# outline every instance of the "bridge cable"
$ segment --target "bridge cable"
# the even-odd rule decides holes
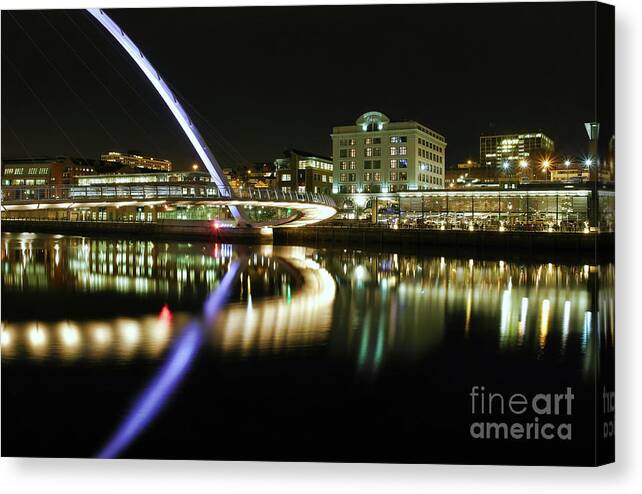
[[[55,31],[65,44],[80,61],[93,77],[105,90],[109,95],[118,105],[133,123],[141,130],[143,135],[148,139],[158,156],[161,155],[155,141],[145,129],[132,115],[95,73],[76,50],[65,38],[55,26],[46,18],[41,11],[42,16],[52,29]]]
[[[235,147],[233,143],[228,140],[193,104],[177,89],[172,84],[165,82],[172,90],[190,109],[195,115],[201,119],[210,132],[209,133],[217,143],[219,143],[223,146],[227,146],[230,151],[224,151],[228,156],[241,163],[249,163],[249,160]]]
[[[170,88],[177,97],[189,107],[192,112],[203,120],[205,124],[209,129],[208,135],[218,146],[218,150],[224,154],[234,162],[242,163],[249,162],[234,146],[231,142],[224,137],[221,132],[216,129],[190,102],[188,99],[169,82],[165,80],[165,84]],[[118,48],[120,44],[111,36],[110,36],[102,29],[91,15],[85,12],[85,15],[90,18],[92,25],[100,32],[101,36],[107,38],[109,44]],[[109,64],[121,77],[139,97],[154,114],[160,118],[159,113],[152,109],[150,105],[146,102],[115,66],[108,61]],[[129,57],[125,57],[127,63],[139,74],[139,69],[135,62]],[[101,54],[107,61],[107,57],[94,45]],[[226,145],[232,150],[230,151],[225,150]],[[79,29],[76,23],[72,20],[73,24]],[[83,33],[87,39],[91,39],[87,35]]]
[[[216,153],[221,152],[233,162],[243,162],[248,160],[238,152],[229,141],[227,141],[234,152],[229,152],[220,148],[226,145],[222,140],[209,133],[208,136],[219,146]],[[103,57],[112,68],[127,84],[132,90],[155,115],[160,119],[161,115],[149,105],[149,104],[122,74],[108,59],[83,31],[83,34]],[[101,36],[107,38],[108,43],[116,48],[120,47],[118,43],[113,37],[108,35],[95,21],[94,17],[85,12],[85,15],[91,20],[91,24],[99,31]],[[195,114],[197,114],[203,119],[205,118],[196,109],[170,82],[164,81],[167,86],[171,88],[175,97],[179,98],[187,104]],[[126,62],[134,69],[135,73],[139,73],[139,68],[133,60],[129,57],[125,57]],[[215,134],[221,135],[222,139],[226,139],[215,129],[213,125],[206,121],[206,125],[208,125]],[[80,30],[78,24],[67,14],[71,22]]]
[[[97,116],[90,108],[88,105],[74,89],[56,66],[51,61],[23,26],[10,11],[9,14],[17,25],[18,25],[25,35],[31,42],[41,55],[61,79],[69,90],[75,95],[87,112],[98,124],[112,142],[118,146],[119,146],[119,142],[117,140],[107,129]]]
[[[76,145],[75,143],[65,131],[58,121],[50,111],[43,101],[40,98],[32,87],[22,75],[17,67],[6,54],[1,54],[9,63],[23,83],[29,90],[34,97],[42,107],[63,135],[71,145],[79,157],[85,159],[83,154]]]
[[[136,96],[150,111],[164,123],[166,123],[161,115],[145,98],[110,60],[105,54],[94,42],[89,35],[82,30],[80,26],[67,11],[63,11],[69,20],[74,26],[78,32],[80,32],[87,41],[92,45],[105,61],[131,90]],[[83,11],[84,15],[93,20],[93,17],[85,11]],[[110,35],[109,40],[110,43],[116,44],[115,40]],[[98,29],[102,36],[106,36],[104,29]],[[128,62],[131,58],[127,58]],[[92,24],[96,25],[93,21]]]
[[[19,144],[22,148],[29,160],[33,162],[37,161],[27,147],[24,142],[14,130],[11,125],[8,118],[2,113],[0,117],[6,121],[6,128],[8,128],[14,138]]]

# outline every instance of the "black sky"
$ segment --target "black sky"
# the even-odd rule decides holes
[[[244,161],[271,161],[289,146],[329,156],[331,127],[353,123],[362,112],[378,109],[394,120],[415,119],[447,136],[447,165],[469,158],[477,159],[479,134],[541,129],[555,140],[559,154],[582,155],[587,147],[582,123],[595,118],[594,3],[579,3],[475,4],[442,5],[156,9],[109,10],[110,14],[179,93],[190,102],[185,105],[224,167]],[[133,149],[171,159],[184,168],[195,159],[195,153],[155,91],[126,54],[92,17],[82,11],[4,11],[2,17],[2,157],[66,155],[96,157],[103,151]],[[610,115],[602,118],[603,136],[613,133]],[[610,55],[604,80],[612,85]]]

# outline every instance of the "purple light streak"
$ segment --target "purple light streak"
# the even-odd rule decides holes
[[[230,266],[218,287],[206,300],[203,307],[203,321],[193,320],[185,328],[173,346],[167,358],[161,368],[139,397],[132,408],[115,433],[96,457],[104,459],[116,457],[131,444],[164,407],[167,402],[183,379],[190,367],[201,345],[203,337],[203,328],[212,324],[229,296],[229,291],[240,268],[240,263],[235,260]]]

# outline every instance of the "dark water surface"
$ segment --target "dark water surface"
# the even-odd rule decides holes
[[[445,249],[442,257],[299,247],[247,246],[25,234],[2,234],[2,455],[96,457],[134,408],[139,427],[120,454],[125,457],[345,461],[377,461],[578,464],[589,462],[593,454],[595,367],[599,341],[613,339],[613,265],[556,264],[449,258]],[[500,393],[559,393],[571,386],[574,393],[573,440],[475,440],[470,437],[471,412],[470,391],[475,384]],[[203,319],[204,305],[232,265],[238,267],[223,310],[212,324]],[[602,288],[599,303],[595,292],[598,280]]]

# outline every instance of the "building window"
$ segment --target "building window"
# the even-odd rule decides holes
[[[339,167],[340,170],[355,170],[356,168],[356,162],[354,161],[341,161]]]
[[[14,169],[12,168],[8,168],[6,169],[5,170],[5,175],[12,175],[14,173]]]
[[[399,181],[406,181],[407,179],[407,172],[399,172]]]
[[[340,173],[339,180],[342,182],[346,182],[347,180],[347,173]]]
[[[390,149],[390,153],[388,153],[392,156],[396,156],[398,153],[398,148],[395,146],[391,146]]]
[[[380,169],[381,167],[381,160],[373,160],[372,163],[372,168],[375,169]]]
[[[380,144],[381,142],[381,138],[379,137],[369,137],[364,140],[364,144],[368,145],[375,144]]]
[[[325,182],[323,183],[327,182],[327,177],[326,175],[322,175],[321,178],[322,178],[322,182]]]
[[[343,158],[347,157],[348,150],[346,149],[340,149],[339,154],[341,158]]]
[[[364,154],[366,157],[370,157],[373,156],[373,148],[369,147],[364,149]]]
[[[400,146],[399,149],[399,155],[406,155],[407,153],[407,147],[405,146]]]
[[[371,181],[372,179],[372,174],[371,172],[367,172],[365,173],[364,174],[364,181]]]
[[[401,159],[397,162],[399,163],[399,168],[407,168],[408,166],[408,160],[406,159]]]
[[[355,143],[355,139],[341,139],[340,142],[340,146],[354,146],[356,142]]]
[[[371,169],[372,167],[372,161],[370,160],[365,160],[364,163],[364,169]]]
[[[283,174],[280,181],[287,182],[291,181],[291,175],[289,174]]]
[[[397,181],[398,179],[398,172],[390,172],[390,180],[393,181]]]
[[[375,157],[381,156],[381,148],[379,147],[375,148],[373,148],[373,156],[377,156]]]
[[[390,142],[395,144],[398,143],[406,143],[407,141],[407,136],[391,136],[390,138]]]
[[[350,149],[349,150],[349,157],[353,158],[356,157],[356,149],[352,148]]]
[[[374,172],[373,175],[373,180],[376,182],[380,182],[381,180],[381,173],[379,172]]]
[[[16,168],[14,173],[16,174],[14,175],[22,175],[24,172],[24,168]]]
[[[398,166],[398,160],[396,159],[391,159],[390,162],[390,168],[392,169],[396,169]]]

